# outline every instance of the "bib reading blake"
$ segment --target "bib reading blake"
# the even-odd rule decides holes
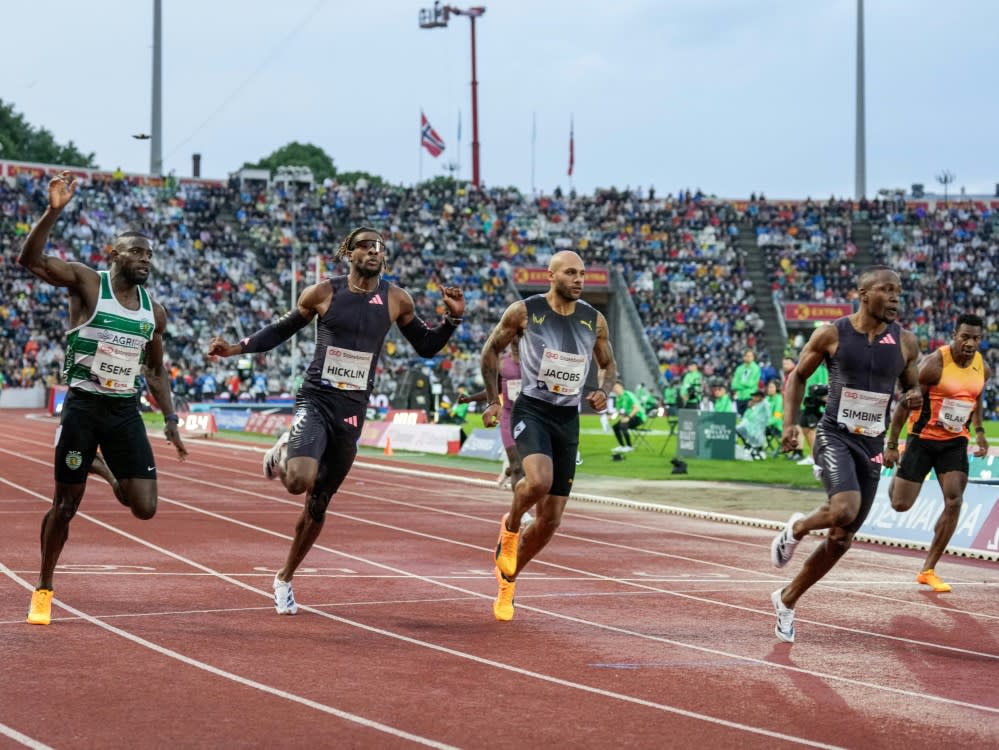
[[[977,403],[967,401],[943,397],[938,415],[938,422],[943,428],[952,433],[960,434],[963,430]]]

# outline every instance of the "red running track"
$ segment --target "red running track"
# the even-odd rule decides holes
[[[360,461],[333,502],[324,534],[295,579],[300,615],[279,618],[270,604],[270,581],[286,552],[300,500],[260,477],[261,448],[189,440],[190,458],[182,465],[162,439],[155,439],[162,504],[156,517],[144,523],[131,517],[99,480],[92,479],[57,572],[52,626],[29,626],[23,621],[38,567],[38,529],[52,490],[53,420],[19,412],[0,413],[0,747],[505,747],[766,748],[781,746],[919,748],[995,746],[999,730],[999,565],[947,557],[941,567],[954,592],[935,596],[912,582],[921,555],[859,544],[799,605],[797,644],[776,642],[769,594],[786,578],[769,564],[770,530],[573,501],[556,538],[520,578],[515,621],[493,621],[490,553],[508,495],[483,478],[450,477],[440,469],[416,472]]]

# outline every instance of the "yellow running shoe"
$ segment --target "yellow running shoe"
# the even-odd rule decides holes
[[[936,592],[951,592],[951,586],[940,579],[935,573],[934,569],[929,569],[923,571],[917,575],[916,579],[917,583],[928,585]]]
[[[516,585],[515,581],[505,579],[497,566],[494,570],[498,585],[498,593],[493,605],[495,619],[499,621],[509,621],[513,619],[514,615],[514,598]]]
[[[502,519],[500,532],[496,547],[495,560],[496,566],[505,576],[510,577],[515,575],[517,567],[517,556],[520,536],[520,532],[512,532],[508,530],[506,522],[509,514],[505,514]]]
[[[51,620],[51,604],[53,596],[53,591],[49,589],[40,589],[33,592],[29,611],[27,618],[28,623],[40,625],[49,625]]]

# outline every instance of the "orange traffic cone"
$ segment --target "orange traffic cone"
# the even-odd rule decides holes
[[[384,455],[389,456],[393,456],[393,451],[391,445],[391,441],[389,436],[386,436],[384,451]]]

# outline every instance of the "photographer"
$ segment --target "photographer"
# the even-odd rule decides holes
[[[828,380],[828,372],[825,363],[821,363],[806,381],[805,392],[798,424],[808,446],[808,454],[803,456],[796,456],[798,465],[814,465],[812,450],[815,440],[816,427],[824,413],[829,391]]]
[[[681,408],[699,408],[699,404],[702,396],[703,376],[699,370],[699,366],[695,363],[690,363],[682,378],[679,389],[680,404]]]

